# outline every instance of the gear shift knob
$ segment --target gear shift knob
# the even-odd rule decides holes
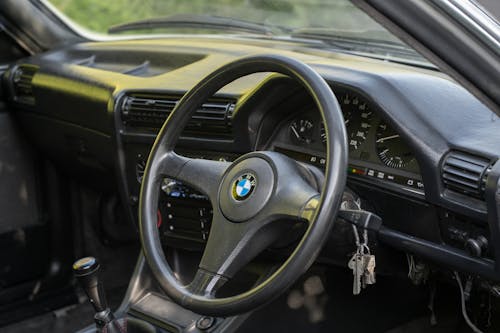
[[[94,320],[98,328],[102,328],[114,320],[114,316],[107,304],[103,286],[99,278],[99,273],[100,265],[96,258],[92,257],[85,257],[76,261],[73,265],[74,274],[87,295],[95,311]]]
[[[104,292],[103,284],[101,282],[99,278],[99,273],[100,265],[96,258],[92,257],[85,257],[76,261],[73,265],[73,269],[75,276],[89,298],[92,305],[97,313],[106,310],[108,307]]]

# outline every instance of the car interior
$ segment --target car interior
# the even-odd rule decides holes
[[[465,81],[439,62],[431,63],[429,53],[407,38],[402,42],[385,28],[386,44],[367,40],[371,30],[364,31],[364,40],[328,36],[324,28],[285,30],[287,36],[271,34],[278,27],[221,16],[183,15],[115,24],[104,34],[92,33],[75,23],[48,0],[7,0],[0,3],[1,80],[0,97],[0,207],[0,332],[327,332],[500,332],[500,124],[495,96],[484,99],[473,79]],[[316,1],[277,2],[248,0],[245,5],[291,11],[292,6],[316,6]],[[347,7],[366,18],[370,1],[357,1]],[[481,82],[498,92],[498,68]],[[166,29],[167,33],[146,34],[147,29]]]

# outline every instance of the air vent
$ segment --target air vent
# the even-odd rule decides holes
[[[35,103],[32,86],[32,81],[34,76],[38,69],[38,67],[30,65],[21,65],[14,70],[12,77],[12,83],[14,95],[14,99],[16,102],[28,105],[34,105]]]
[[[442,176],[445,186],[451,190],[457,191],[467,195],[482,199],[483,199],[487,175],[491,167],[491,161],[485,158],[461,152],[452,151],[444,159],[442,170]]]
[[[175,107],[180,97],[143,94],[133,94],[125,97],[121,105],[121,117],[122,121],[126,127],[141,130],[153,132],[157,132],[167,118],[170,113]],[[195,113],[192,118],[188,123],[183,133],[184,136],[218,139],[232,139],[232,129],[231,120],[235,105],[234,100],[222,99],[216,99],[214,98],[203,104]]]

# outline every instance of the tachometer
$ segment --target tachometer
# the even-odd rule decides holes
[[[394,168],[403,168],[413,160],[414,156],[411,150],[401,139],[398,133],[397,133],[384,122],[381,122],[377,128],[376,137],[376,147],[377,153],[381,161],[388,166]]]
[[[357,150],[366,139],[371,125],[372,115],[372,111],[369,110],[368,103],[360,97],[352,94],[344,94],[339,101],[343,113],[348,136],[348,142],[350,150]],[[323,123],[321,129],[321,139],[323,143],[326,143],[326,135]]]
[[[290,135],[294,141],[301,143],[306,143],[308,144],[312,142],[313,136],[314,123],[308,119],[295,119],[290,125]]]

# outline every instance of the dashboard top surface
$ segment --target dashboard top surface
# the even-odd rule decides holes
[[[399,123],[406,121],[405,128],[409,128],[419,123],[423,123],[457,145],[462,144],[481,150],[484,146],[484,153],[499,142],[493,133],[484,136],[483,131],[493,131],[499,128],[496,116],[469,93],[439,72],[355,56],[308,49],[292,43],[254,42],[231,40],[204,38],[185,39],[174,38],[166,40],[141,40],[100,43],[86,43],[40,55],[24,61],[43,65],[34,81],[35,85],[44,85],[48,82],[42,78],[53,80],[54,76],[82,83],[95,84],[108,92],[107,97],[115,96],[127,90],[148,90],[185,92],[214,69],[236,58],[253,54],[270,53],[292,56],[307,63],[317,70],[327,81],[357,88],[370,97],[380,108],[382,112],[390,113],[390,118]],[[259,73],[240,79],[225,87],[219,92],[240,97],[253,91],[268,77],[270,73]],[[144,77],[126,74],[126,66],[139,65],[150,59],[157,66],[156,75]],[[51,84],[50,89],[66,89],[70,93],[85,95],[86,90],[62,84]],[[450,123],[467,125],[459,132]],[[481,145],[477,145],[476,137],[480,137]],[[408,122],[411,113],[415,121]]]
[[[443,158],[451,149],[481,156],[494,162],[499,157],[500,122],[494,114],[464,89],[438,71],[315,49],[295,43],[241,39],[225,39],[197,37],[86,43],[66,47],[22,60],[22,64],[34,65],[38,69],[32,81],[36,112],[41,115],[52,117],[110,135],[123,131],[116,123],[115,115],[121,98],[129,92],[142,92],[180,96],[215,69],[239,57],[267,53],[289,56],[302,60],[317,70],[331,86],[343,108],[350,136],[350,161],[355,167],[375,168],[375,172],[387,172],[425,183],[425,200],[465,212],[464,204],[459,201],[446,199],[440,173]],[[291,92],[298,92],[301,88],[279,75],[268,73],[257,73],[237,80],[220,90],[218,95],[236,99],[236,109],[232,119],[233,125],[245,130],[235,132],[235,142],[238,136],[244,136],[249,148],[277,147],[321,157],[321,124],[308,97],[304,95],[294,102]],[[311,127],[313,138],[309,143],[294,132],[304,126]],[[235,145],[205,142],[204,146],[207,150],[232,149]],[[485,208],[481,203],[474,202],[473,213],[484,218]],[[263,130],[267,125],[279,129],[272,135]],[[360,118],[365,112],[359,108],[363,105],[370,110],[366,119]],[[195,138],[186,138],[183,143],[200,142]],[[359,106],[351,108],[355,99]]]

